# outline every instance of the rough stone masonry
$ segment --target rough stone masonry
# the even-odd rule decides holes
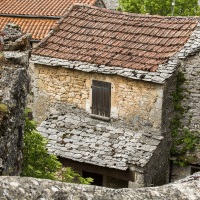
[[[23,117],[24,113],[28,82],[27,70],[28,62],[28,53],[24,52],[29,48],[29,35],[22,35],[19,27],[11,23],[6,25],[1,35],[1,47],[3,48],[3,52],[0,52],[0,175],[16,175],[20,173],[22,160],[23,131],[24,123]]]

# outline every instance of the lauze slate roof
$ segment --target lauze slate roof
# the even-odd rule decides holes
[[[48,148],[49,152],[61,157],[71,159],[75,161],[88,163],[104,167],[113,168],[121,170],[126,170],[131,165],[136,165],[143,168],[149,161],[164,137],[154,134],[156,133],[149,133],[142,131],[133,131],[127,128],[117,127],[110,123],[99,120],[93,119],[87,114],[79,109],[74,109],[74,108],[69,110],[65,113],[57,111],[52,114],[38,127],[38,131],[48,140]]]
[[[158,65],[164,63],[178,51],[182,49],[191,35],[197,24],[196,19],[154,16],[134,14],[127,14],[115,11],[112,11],[95,7],[91,7],[84,5],[74,5],[67,15],[60,21],[59,25],[50,36],[45,39],[33,52],[32,54],[68,60],[76,60],[84,62],[129,68],[141,70],[154,71],[158,68]]]

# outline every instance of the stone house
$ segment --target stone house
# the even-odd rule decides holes
[[[37,0],[28,1],[26,0],[12,0],[12,4],[9,0],[1,0],[0,17],[0,30],[3,30],[4,26],[8,23],[14,23],[18,25],[21,29],[23,33],[29,33],[33,36],[30,41],[33,46],[36,46],[39,41],[45,37],[48,33],[56,24],[58,20],[64,16],[67,11],[72,5],[74,3],[83,3],[94,6],[105,7],[103,0],[41,0],[43,1]]]
[[[200,46],[200,36],[198,20],[194,18],[174,17],[165,17],[123,13],[90,6],[75,4],[58,25],[32,52],[31,62],[34,66],[33,88],[34,98],[33,108],[34,116],[38,122],[42,122],[38,129],[48,140],[48,148],[50,152],[58,156],[63,164],[74,167],[84,177],[89,176],[94,178],[94,184],[110,187],[136,187],[158,185],[168,182],[169,161],[171,140],[170,129],[170,123],[174,115],[174,103],[173,94],[176,89],[176,74],[178,69],[189,66],[194,58],[198,59],[197,53]]]

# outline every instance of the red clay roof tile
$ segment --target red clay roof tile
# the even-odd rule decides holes
[[[61,20],[59,25],[55,31],[38,46],[32,53],[38,55],[47,56],[46,52],[50,50],[53,51],[48,56],[68,60],[77,60],[85,62],[130,68],[144,70],[156,71],[158,65],[166,62],[169,57],[174,55],[178,51],[183,48],[188,39],[197,25],[196,19],[175,17],[166,17],[132,14],[123,13],[84,5],[75,5],[65,17]]]
[[[52,16],[61,17],[65,15],[67,11],[72,5],[74,3],[84,3],[90,5],[95,5],[95,4],[97,0],[30,0],[32,1],[26,0],[1,0],[0,13],[0,30],[2,30],[5,25],[9,22],[12,22],[20,26],[23,32],[26,33],[31,33],[34,40],[40,40],[44,38],[47,34],[54,26],[54,25],[57,20],[55,19],[44,19],[40,17],[47,17]],[[29,18],[35,16],[39,17],[37,18]],[[77,20],[75,19],[70,19],[73,20]],[[77,22],[73,22],[71,23],[75,23]]]
[[[19,25],[23,33],[31,33],[33,39],[40,40],[46,36],[48,36],[47,35],[51,28],[57,21],[57,20],[42,19],[32,18],[25,18],[7,17],[1,17],[0,15],[0,30],[2,30],[7,23],[11,22],[16,24]]]
[[[0,13],[3,14],[25,15],[47,16],[63,16],[73,3],[81,3],[90,5],[94,5],[96,1],[97,0],[30,0],[32,1],[26,0],[1,0]]]

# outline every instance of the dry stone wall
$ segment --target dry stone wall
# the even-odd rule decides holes
[[[93,73],[89,73],[71,69],[67,69],[62,67],[54,67],[42,65],[35,65],[34,71],[35,77],[35,81],[33,90],[34,92],[34,111],[36,119],[40,122],[45,119],[52,104],[56,102],[60,102],[73,104],[90,113],[91,102],[92,94],[91,90],[92,80],[99,80],[109,82],[111,83],[111,117],[114,119],[122,118],[127,120],[135,130],[143,129],[146,127],[160,128],[161,124],[162,106],[163,90],[162,85],[154,83],[134,80],[116,75],[109,75]]]
[[[183,127],[188,129],[191,131],[197,131],[200,135],[200,67],[199,63],[200,59],[200,52],[199,54],[200,46],[200,26],[198,23],[198,26],[188,41],[188,42],[180,52],[178,55],[179,60],[180,64],[178,68],[178,70],[184,74],[185,81],[182,86],[183,90],[183,98],[182,102],[181,102],[184,109],[184,117],[183,117],[181,122],[182,122]]]
[[[184,90],[183,91],[184,98],[183,99],[182,104],[185,110],[184,118],[182,119],[182,123],[188,128],[192,131],[198,131],[200,135],[200,67],[199,63],[200,57],[200,53],[197,54],[197,55],[189,57],[188,59],[181,62],[181,66],[179,67],[179,71],[181,71],[184,75],[185,79],[186,79],[183,85]]]

